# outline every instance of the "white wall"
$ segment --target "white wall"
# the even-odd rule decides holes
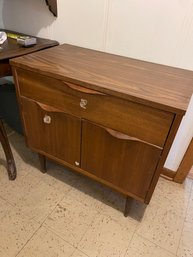
[[[0,0],[0,28],[3,28],[4,27],[3,22],[3,20],[2,17],[3,19],[2,14],[3,2],[4,1]]]
[[[0,18],[0,26],[4,25],[5,28],[40,36],[58,40],[61,43],[68,43],[131,57],[192,70],[193,70],[193,0],[164,0],[160,1],[152,0],[82,0],[58,0],[58,18],[54,18],[52,14],[49,12],[44,0],[0,0]],[[169,169],[176,170],[193,135],[193,98],[192,103],[188,110],[169,155],[165,165]]]

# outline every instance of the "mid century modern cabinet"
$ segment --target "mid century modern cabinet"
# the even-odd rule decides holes
[[[39,154],[42,168],[45,169],[45,161],[47,157],[102,183],[109,186],[127,196],[127,200],[134,198],[148,204],[158,180],[161,170],[189,101],[193,87],[193,72],[169,67],[105,53],[64,44],[62,45],[11,60],[25,133],[27,145]]]

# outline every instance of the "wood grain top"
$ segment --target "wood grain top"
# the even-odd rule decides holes
[[[1,45],[0,46],[1,47],[0,52],[0,61],[2,61],[15,57],[28,54],[34,52],[44,49],[54,46],[58,45],[58,42],[54,40],[51,40],[37,37],[37,44],[33,46],[29,47],[23,47],[17,44],[17,40],[12,38],[7,37],[9,38]],[[25,35],[25,34],[7,30],[1,29],[0,30],[1,31],[3,31],[20,35]]]
[[[49,76],[69,82],[81,85],[87,88],[98,90],[101,92],[113,95],[148,105],[165,110],[183,114],[187,108],[191,96],[193,92],[193,71],[190,71],[152,63],[115,55],[87,49],[65,44],[17,58],[11,60],[11,65],[19,67],[24,69],[36,71],[44,75]]]

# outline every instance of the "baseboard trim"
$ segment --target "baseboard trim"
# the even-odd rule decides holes
[[[161,177],[171,180],[173,180],[176,174],[176,172],[172,170],[168,169],[164,167],[163,168],[161,173]]]

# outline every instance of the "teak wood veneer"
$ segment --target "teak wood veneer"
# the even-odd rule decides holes
[[[115,189],[127,197],[125,215],[131,198],[136,199],[148,204],[150,200],[166,158],[182,118],[187,108],[193,89],[193,72],[114,55],[65,44],[11,60],[25,133],[27,145],[39,154],[42,170],[46,171],[46,157],[54,160],[72,169]]]

